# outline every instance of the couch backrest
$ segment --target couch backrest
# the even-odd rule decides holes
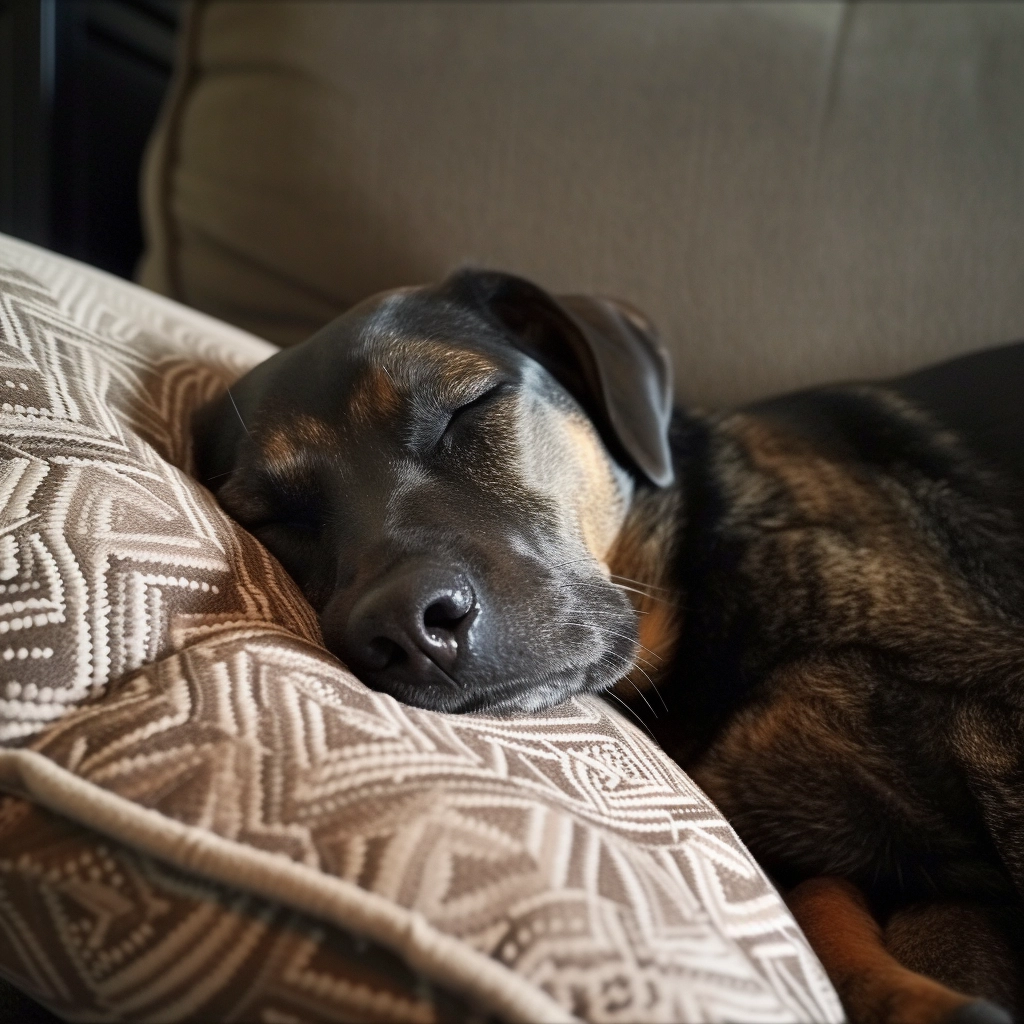
[[[175,84],[147,162],[145,202],[149,248],[140,272],[143,283],[278,342],[297,341],[358,298],[385,287],[434,279],[466,263],[513,269],[555,290],[614,293],[630,300],[654,317],[676,357],[678,394],[711,405],[823,380],[887,374],[1024,334],[1024,4],[435,3],[390,4],[209,0],[195,4],[185,35]]]

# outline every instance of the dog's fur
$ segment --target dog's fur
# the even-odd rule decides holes
[[[577,693],[611,691],[692,774],[783,888],[795,887],[793,907],[820,950],[829,949],[830,920],[844,919],[865,942],[822,954],[855,1020],[1001,1020],[998,1012],[951,989],[1020,1009],[1024,903],[1024,344],[973,356],[883,385],[821,388],[712,416],[671,409],[668,363],[649,326],[636,311],[607,299],[557,298],[508,275],[464,271],[436,287],[399,290],[364,302],[306,342],[257,367],[197,418],[197,469],[227,510],[266,544],[298,582],[320,615],[325,642],[369,683],[409,703],[444,711],[533,711]],[[887,929],[886,944],[904,967],[869,957],[877,918]],[[907,987],[908,966],[945,984]]]

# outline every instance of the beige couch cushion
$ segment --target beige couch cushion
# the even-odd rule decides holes
[[[355,3],[203,0],[189,23],[173,96],[147,162],[145,198],[149,247],[141,273],[145,284],[282,343],[296,342],[356,299],[384,287],[436,279],[466,261],[520,272],[555,290],[612,292],[653,314],[676,356],[678,393],[708,404],[731,401],[825,379],[894,373],[947,355],[1024,336],[1024,4],[978,3]]]
[[[410,708],[365,687],[320,645],[315,615],[275,561],[188,476],[189,416],[199,402],[272,351],[267,344],[125,283],[21,243],[0,239],[0,784],[13,798],[0,802],[0,972],[64,1015],[85,1020],[462,1020],[469,1011],[508,1021],[833,1021],[841,1017],[835,995],[780,898],[713,805],[654,744],[598,698],[579,698],[532,718],[447,716]]]

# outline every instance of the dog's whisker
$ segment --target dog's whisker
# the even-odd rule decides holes
[[[676,602],[666,598],[620,583],[614,581],[610,581],[612,586],[623,591],[637,594],[649,600],[670,605],[676,604]]]
[[[241,414],[230,388],[228,386],[227,391],[228,396],[242,426],[248,436],[252,439],[252,435]]]
[[[647,680],[651,687],[656,688],[653,678],[639,662],[634,664],[634,668],[644,676]],[[655,666],[649,666],[653,669]]]
[[[560,587],[579,587],[602,590],[606,589],[609,583],[598,583],[582,580],[563,580],[555,584]],[[618,586],[613,584],[611,586]]]
[[[662,656],[653,650],[643,644],[638,639],[636,642],[639,649],[647,653],[651,658],[655,659],[655,664],[663,660]]]
[[[669,710],[660,689],[654,681],[651,675],[639,664],[635,661],[631,663],[621,657],[613,652],[609,652],[612,656],[617,657],[624,663],[628,665],[629,670],[624,677],[632,685],[636,688],[636,684],[628,677],[631,671],[638,671],[647,680],[649,685],[657,694],[665,710]],[[652,709],[652,713],[657,719],[658,715]],[[656,666],[650,666],[653,670]],[[643,692],[639,691],[643,698]]]
[[[610,608],[601,608],[589,609],[578,607],[574,607],[567,610],[577,613],[586,615],[590,619],[603,619],[614,622],[623,622],[624,614],[620,609]],[[631,608],[630,613],[638,615],[648,615],[652,613],[648,610]]]
[[[647,676],[651,684],[651,686],[662,705],[666,713],[671,713],[660,687],[656,685],[653,679],[649,676]]]
[[[623,707],[628,713],[632,715],[648,734],[656,741],[656,738],[650,728],[632,708],[620,698],[609,690],[605,690],[601,695],[613,699]]]
[[[605,630],[606,633],[623,639],[632,640],[640,650],[644,651],[654,659],[661,660],[657,653],[644,645],[636,638],[632,638],[627,635],[614,630]]]
[[[668,708],[664,699],[652,677],[643,667],[644,663],[654,671],[659,665],[637,657],[630,659],[614,651],[606,650],[602,656],[618,659],[621,664],[626,665],[627,671],[623,677],[634,687],[647,704],[655,718],[659,716],[633,681],[628,679],[628,673],[633,670],[640,672],[654,690],[658,692],[659,699],[668,712]],[[626,635],[606,629],[606,633],[625,639],[629,639]],[[575,625],[586,625],[575,621],[571,621],[566,624]]]
[[[672,592],[672,588],[655,585],[638,580],[619,574],[611,573],[610,578],[616,580],[620,580],[626,583],[631,583],[641,587],[655,590],[659,590],[670,593]]]
[[[637,594],[651,600],[669,604],[674,603],[668,600],[635,588],[610,580],[603,583],[593,583],[588,581],[574,580],[564,580],[559,583],[560,586],[578,586],[599,589],[609,585],[619,590]]]
[[[617,622],[621,622],[623,618],[623,613],[615,609],[597,609],[595,610],[586,612],[587,615],[596,619],[602,617],[610,621]],[[632,608],[631,613],[640,616],[646,616],[651,614],[650,610]]]
[[[605,635],[614,636],[624,639],[641,647],[641,649],[646,650],[635,637],[613,630],[605,629],[604,632]],[[585,627],[593,626],[594,622],[581,622],[573,620],[564,620],[565,625],[575,625]],[[654,653],[649,651],[647,653]]]
[[[434,661],[434,665],[454,688],[458,691],[462,689],[453,677],[443,668]]]
[[[554,564],[544,567],[550,570],[557,569],[567,565],[574,564],[585,561],[591,561],[593,556],[588,555]]]
[[[605,628],[604,633],[611,636],[615,636],[629,641],[648,654],[655,660],[651,667],[654,667],[664,659],[654,651],[642,644],[639,639],[617,631]],[[565,624],[580,626],[585,628],[589,626],[596,625],[592,622],[581,622],[573,620],[565,620]]]
[[[635,668],[638,668],[636,660],[627,657],[611,649],[604,649],[600,654],[598,660],[613,659],[623,666],[624,666],[627,673]],[[586,654],[592,654],[592,649],[587,645],[577,641],[576,644],[576,649],[579,653]],[[570,625],[584,625],[581,623],[569,622]]]
[[[652,661],[639,655],[635,655],[631,661],[625,658],[631,666],[636,668],[641,671],[650,678],[648,674],[644,669],[645,666],[652,671],[656,671],[660,668],[659,664]]]
[[[642,690],[637,686],[635,682],[626,675],[624,680],[629,683],[640,697],[651,712],[652,716],[656,719],[659,717],[653,706],[644,694]]]

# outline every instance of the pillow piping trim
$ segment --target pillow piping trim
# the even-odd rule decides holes
[[[274,854],[249,847],[195,826],[186,825],[93,784],[60,767],[38,752],[27,750],[0,750],[0,789],[26,799],[183,870],[237,889],[245,890],[365,936],[397,953],[415,970],[513,1024],[543,1021],[554,1024],[578,1024],[579,1019],[533,984],[500,963],[435,928],[423,916],[349,882]]]

